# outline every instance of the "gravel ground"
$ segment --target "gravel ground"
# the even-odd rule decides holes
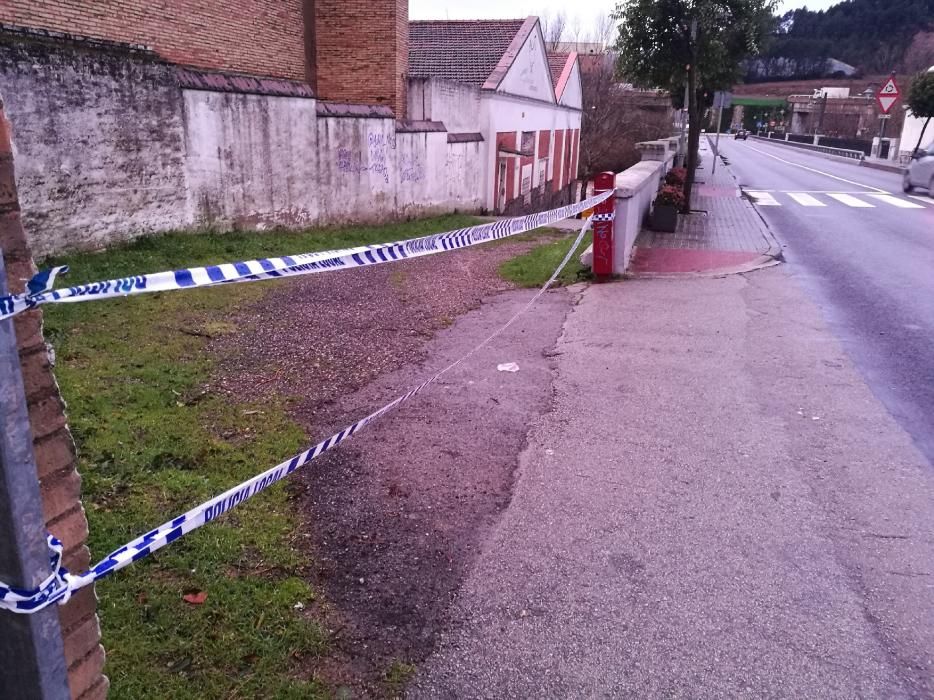
[[[322,425],[314,416],[335,399],[360,388],[382,374],[405,364],[425,359],[424,344],[437,331],[450,325],[457,316],[477,307],[485,297],[514,287],[497,275],[499,264],[533,248],[537,242],[518,241],[389,264],[314,275],[282,282],[258,304],[235,320],[240,332],[219,337],[209,351],[223,361],[213,388],[234,396],[249,392],[260,399],[287,400],[305,426],[314,431]]]
[[[443,378],[440,383],[321,459],[291,482],[296,504],[300,507],[316,583],[324,598],[311,614],[322,615],[334,633],[333,655],[317,663],[315,672],[332,686],[363,696],[385,695],[395,691],[381,679],[394,662],[416,664],[431,652],[459,586],[477,554],[479,542],[510,499],[513,476],[531,421],[548,409],[551,399],[550,354],[570,304],[570,294],[561,289],[544,296],[537,307],[497,341]],[[287,400],[292,414],[316,441],[404,392],[482,340],[528,300],[533,291],[516,291],[496,274],[500,263],[533,248],[536,242],[518,241],[394,264],[286,281],[237,320],[238,332],[214,340],[211,351],[222,360],[214,389],[241,396],[245,393],[271,400]],[[499,362],[518,362],[519,373],[497,372]]]

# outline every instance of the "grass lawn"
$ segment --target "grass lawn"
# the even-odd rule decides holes
[[[567,253],[577,234],[561,231],[552,234],[562,236],[557,240],[537,247],[525,254],[504,262],[499,269],[500,276],[522,287],[540,287],[546,282]],[[589,278],[589,271],[580,264],[579,256],[592,241],[592,233],[588,231],[575,253],[557,279],[556,285],[567,285]]]
[[[235,402],[200,391],[214,367],[204,352],[209,337],[238,330],[230,321],[240,307],[258,300],[271,286],[285,281],[146,295],[125,299],[45,307],[46,336],[56,349],[56,371],[78,447],[93,558],[98,559],[121,544],[302,449],[311,439],[287,417],[286,406],[252,403],[248,395]],[[295,527],[282,483],[157,553],[102,581],[97,590],[113,698],[314,697],[324,690],[302,672],[310,666],[301,660],[326,650],[327,636],[303,609],[316,595],[306,582],[304,554],[293,542]],[[77,254],[41,263],[72,266],[65,285],[181,267],[395,240],[471,225],[472,217],[449,216],[396,225],[301,232],[175,234],[147,238],[102,254]],[[192,605],[182,599],[186,593],[206,591],[204,604]]]

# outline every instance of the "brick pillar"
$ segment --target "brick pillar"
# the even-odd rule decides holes
[[[317,97],[326,100],[391,106],[397,119],[405,118],[406,90],[406,77],[408,69],[408,0],[315,0],[315,36]]]
[[[28,406],[44,512],[49,531],[63,542],[65,549],[64,564],[71,571],[84,571],[89,567],[90,554],[86,544],[88,525],[80,498],[80,477],[77,471],[75,446],[66,420],[64,404],[51,366],[49,353],[43,337],[41,311],[37,309],[19,315],[14,321]],[[96,700],[107,696],[108,682],[103,673],[104,651],[100,643],[100,629],[96,611],[96,597],[93,587],[87,587],[58,608],[72,698]],[[22,293],[26,281],[34,274],[35,268],[21,223],[14,173],[10,127],[0,97],[0,241],[11,293]]]

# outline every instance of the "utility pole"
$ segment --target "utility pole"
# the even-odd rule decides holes
[[[691,75],[695,68],[693,64],[687,64],[686,69],[687,74],[685,84],[684,99],[682,107],[682,111],[681,130],[679,142],[683,160],[682,165],[686,165],[687,157],[686,130],[690,114],[691,86]],[[696,41],[697,29],[697,21],[695,16],[691,23],[691,38],[692,44]],[[692,61],[696,61],[696,51],[692,50]]]
[[[685,86],[684,99],[681,112],[681,126],[679,142],[679,148],[682,159],[682,166],[686,160],[686,140],[685,140],[688,115],[688,101],[689,97],[687,80]],[[691,70],[689,66],[687,70]]]
[[[719,102],[717,109],[717,115],[715,144],[714,148],[715,152],[713,161],[711,175],[715,174],[716,170],[717,162],[719,159],[719,146],[720,134],[722,119],[722,108],[723,96],[720,92]]]
[[[0,322],[0,582],[26,590],[36,588],[51,572],[45,525],[32,446],[32,439],[13,321],[9,319]],[[6,700],[57,700],[70,698],[57,605],[33,614],[23,614],[0,610],[0,696]],[[8,294],[5,268],[0,255],[0,295]]]

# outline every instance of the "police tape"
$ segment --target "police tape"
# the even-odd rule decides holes
[[[555,281],[578,248],[590,224],[590,220],[585,220],[577,236],[564,257],[550,277],[531,299],[504,324],[465,354],[407,393],[398,397],[372,413],[299,454],[235,486],[113,551],[83,574],[71,574],[62,564],[62,544],[54,537],[48,534],[48,541],[52,574],[34,589],[28,590],[12,587],[0,582],[0,610],[29,614],[43,609],[54,603],[63,604],[78,590],[147,556],[194,530],[208,523],[278,482],[327,451],[337,446],[367,425],[412,398],[443,375],[472,356],[509,328],[521,316],[530,309]]]
[[[608,198],[613,192],[608,191],[577,203],[542,212],[402,241],[343,249],[167,271],[96,282],[56,290],[52,288],[57,276],[69,272],[66,265],[42,271],[27,283],[27,293],[0,297],[0,321],[40,305],[51,303],[70,303],[233,283],[263,280],[380,264],[459,249],[527,232],[576,215]]]

